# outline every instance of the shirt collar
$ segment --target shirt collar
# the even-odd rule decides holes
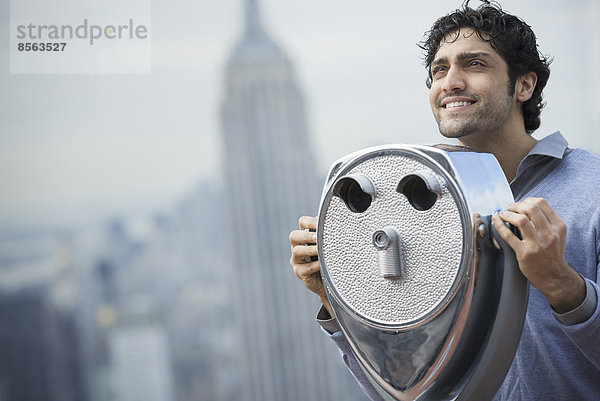
[[[518,167],[514,181],[528,168],[541,159],[551,158],[558,159],[562,159],[568,149],[568,143],[559,131],[558,131],[543,138],[534,146],[520,163]]]
[[[559,131],[545,137],[538,142],[531,150],[526,156],[524,160],[532,155],[536,155],[549,156],[555,158],[562,159],[563,156],[568,146],[568,142],[566,140]]]

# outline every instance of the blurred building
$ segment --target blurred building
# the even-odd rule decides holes
[[[320,331],[314,319],[319,306],[315,295],[309,293],[296,278],[289,264],[290,250],[288,239],[290,230],[297,228],[298,216],[316,214],[319,198],[319,187],[308,133],[304,100],[296,80],[293,64],[282,49],[268,36],[262,26],[256,0],[245,0],[245,30],[226,64],[224,100],[222,106],[222,130],[224,142],[224,163],[225,179],[224,202],[228,230],[223,241],[233,261],[235,273],[231,283],[234,290],[234,316],[240,348],[240,399],[258,401],[354,400],[362,398],[361,392],[349,376],[333,346]]]
[[[80,232],[74,245],[76,264],[80,273],[80,286],[84,295],[79,303],[79,313],[92,401],[167,400],[187,401],[204,400],[236,400],[238,385],[232,337],[231,300],[229,296],[230,266],[223,262],[223,248],[220,244],[223,226],[219,188],[212,184],[201,183],[188,194],[168,213],[136,219],[115,219],[107,225]]]
[[[63,245],[63,234],[54,232],[29,232],[23,235],[7,235],[3,232],[0,241],[0,316],[0,400],[5,401],[83,401],[87,400],[85,368],[82,363],[81,345],[74,312],[76,287],[70,250]]]
[[[174,391],[171,370],[170,353],[165,329],[157,324],[157,320],[148,315],[132,317],[126,323],[112,331],[109,341],[110,345],[111,359],[113,364],[114,386],[117,401],[174,401]]]
[[[158,304],[163,305],[163,321],[168,333],[176,396],[177,401],[216,400],[238,400],[238,368],[234,356],[236,348],[233,338],[234,331],[232,318],[231,287],[232,269],[225,256],[230,247],[223,241],[222,188],[213,184],[199,183],[178,205],[166,224],[162,225],[161,234],[138,264],[147,268],[149,277],[159,277],[164,287]]]

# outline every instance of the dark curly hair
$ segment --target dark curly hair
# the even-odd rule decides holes
[[[426,82],[427,87],[431,89],[432,79],[430,67],[441,44],[450,34],[456,34],[455,41],[461,28],[472,28],[480,39],[488,42],[508,64],[509,86],[510,95],[514,94],[514,89],[517,77],[532,72],[537,75],[537,82],[531,98],[523,104],[523,112],[526,131],[530,134],[540,126],[540,116],[541,110],[545,105],[542,98],[542,92],[548,80],[550,73],[549,67],[551,60],[539,52],[535,35],[530,26],[516,16],[506,13],[498,4],[483,0],[481,5],[476,9],[469,7],[470,0],[466,0],[461,8],[437,20],[429,31],[425,33],[423,41],[418,44],[424,51],[424,63],[428,71],[428,76]]]

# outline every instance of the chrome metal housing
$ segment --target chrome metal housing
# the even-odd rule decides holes
[[[489,154],[469,151],[456,147],[441,148],[415,145],[388,145],[358,151],[334,163],[323,191],[318,218],[317,243],[323,281],[334,313],[362,368],[384,398],[399,400],[484,400],[492,398],[506,374],[516,351],[525,316],[528,284],[519,271],[513,251],[499,237],[500,251],[492,243],[493,228],[489,217],[513,201],[511,191],[495,158]]]

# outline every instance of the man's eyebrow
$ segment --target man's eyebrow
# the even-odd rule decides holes
[[[483,58],[491,59],[494,57],[490,53],[484,52],[462,52],[457,55],[458,61],[463,61],[468,59],[472,59]],[[431,64],[432,67],[437,65],[448,64],[448,58],[442,57],[433,61]]]
[[[491,59],[489,58],[494,58],[493,57],[490,53],[484,52],[463,52],[458,55],[457,58],[459,61],[463,61],[467,59],[486,58]]]
[[[448,62],[449,61],[445,58],[444,57],[436,59],[431,63],[431,67],[443,64],[447,64]]]

